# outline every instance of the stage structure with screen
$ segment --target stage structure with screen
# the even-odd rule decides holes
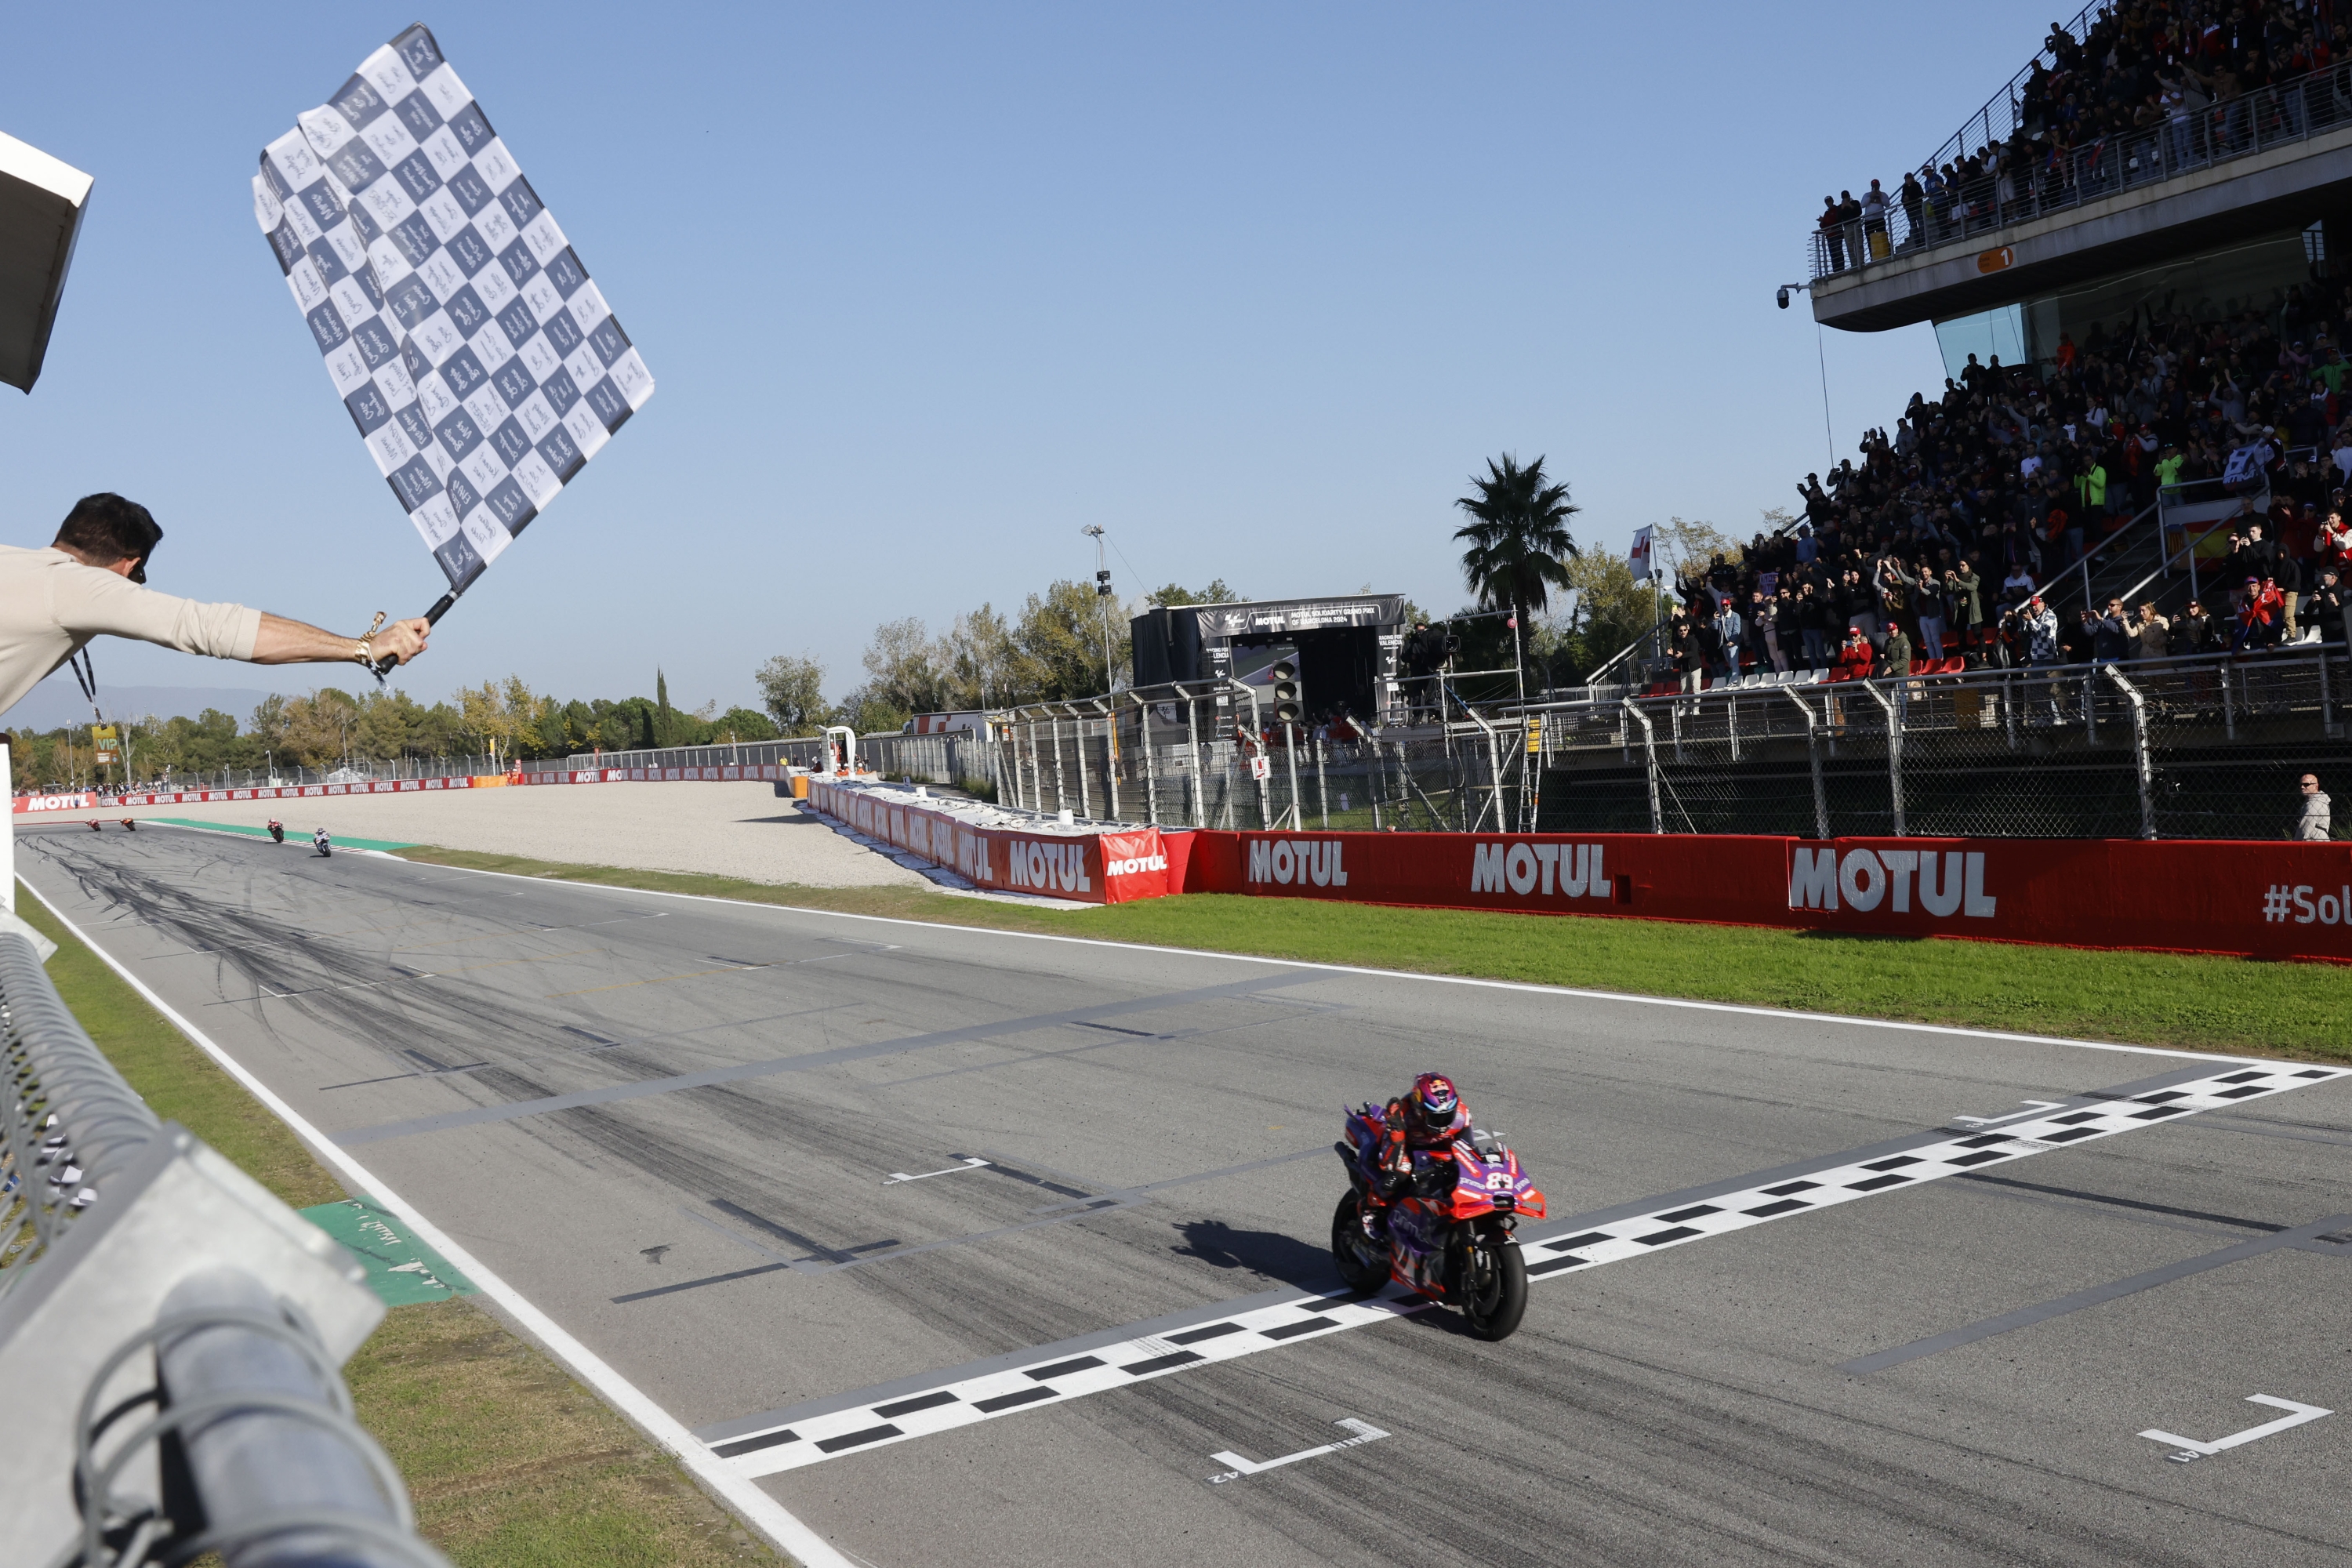
[[[1244,603],[1156,607],[1131,620],[1136,685],[1141,687],[1174,680],[1213,680],[1267,686],[1271,666],[1295,660],[1308,717],[1319,720],[1343,708],[1350,716],[1381,723],[1403,718],[1400,657],[1406,631],[1402,595],[1358,595]]]

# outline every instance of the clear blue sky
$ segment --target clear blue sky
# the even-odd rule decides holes
[[[1773,309],[1825,190],[1898,179],[2021,65],[2050,21],[2049,7],[1991,0],[1965,15],[1904,5],[1078,6],[464,6],[17,7],[0,128],[93,174],[97,185],[44,377],[29,398],[0,387],[0,541],[43,543],[75,495],[111,488],[150,504],[167,530],[156,584],[344,627],[424,609],[443,584],[341,409],[249,211],[257,153],[410,20],[425,20],[570,236],[660,383],[656,396],[468,595],[404,684],[422,699],[510,672],[562,697],[649,693],[658,663],[681,705],[751,700],[751,669],[772,652],[814,653],[844,692],[876,623],[911,614],[932,623],[1093,570],[1085,523],[1110,530],[1121,593],[1218,576],[1255,597],[1376,587],[1445,609],[1462,601],[1449,503],[1489,454],[1542,455],[1573,488],[1580,541],[1610,551],[1671,513],[1745,532],[1827,456],[1814,328],[1804,308]],[[1927,327],[1827,338],[1838,449],[1941,376]],[[99,668],[115,683],[308,687],[314,679],[110,643]]]

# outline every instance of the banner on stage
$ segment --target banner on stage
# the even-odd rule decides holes
[[[426,27],[417,25],[373,52],[327,103],[299,116],[298,127],[267,145],[252,184],[255,212],[341,397],[374,461],[457,592],[469,585],[650,396],[655,382],[589,273]]]

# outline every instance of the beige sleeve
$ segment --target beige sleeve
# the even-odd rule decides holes
[[[133,637],[186,652],[249,661],[254,652],[262,614],[257,609],[231,604],[207,604],[162,594],[101,569],[71,563],[59,570],[54,579],[54,611],[58,625],[79,637],[102,634]]]

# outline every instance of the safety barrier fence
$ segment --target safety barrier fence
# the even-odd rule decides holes
[[[2352,678],[2341,646],[2306,643],[2240,656],[1935,672],[1858,681],[1758,674],[1696,694],[1661,692],[1536,703],[1467,702],[1448,691],[1444,721],[1363,728],[1278,721],[1251,688],[1188,682],[992,714],[980,731],[860,737],[863,771],[982,795],[1005,810],[1086,824],[1231,830],[1882,834],[2021,837],[2276,838],[2287,833],[2300,807],[2294,780],[2312,769],[2342,792],[2352,773],[2344,714]],[[481,775],[236,790],[16,796],[17,814],[520,785],[637,781],[782,781],[796,770],[827,772],[824,741],[810,740],[598,755],[577,766]]]
[[[1188,836],[1180,843],[1152,828],[1046,827],[1027,831],[972,821],[950,803],[928,801],[920,795],[867,784],[813,781],[808,796],[811,808],[876,839],[959,874],[978,888],[1081,902],[1111,903],[1163,896],[1182,888]]]
[[[355,784],[440,778],[497,775],[516,771],[512,760],[485,753],[480,755],[353,759],[326,770],[285,763],[268,767],[178,771],[133,784],[97,782],[78,773],[70,779],[45,781],[55,786],[38,791],[47,794],[120,794],[125,792],[187,793],[265,788],[297,788],[309,785]],[[137,762],[135,742],[131,756]]]
[[[193,790],[86,791],[11,796],[11,811],[19,816],[125,807],[429,792],[502,787],[537,781],[517,773],[252,787]]]
[[[2330,844],[1748,834],[1554,833],[1077,828],[1028,832],[987,828],[957,817],[957,807],[893,785],[817,784],[810,794],[814,810],[990,889],[1097,902],[1201,892],[1576,916],[1623,917],[1900,936],[1943,936],[2066,946],[2200,952],[2352,963],[2352,846]]]
[[[0,931],[0,1015],[7,1079],[0,1102],[0,1519],[7,1520],[7,1560],[58,1568],[187,1561],[215,1552],[229,1564],[443,1565],[443,1558],[417,1537],[399,1474],[356,1421],[339,1368],[383,1315],[355,1258],[177,1124],[160,1122],[93,1045],[56,993],[28,937]]]
[[[1257,689],[1235,683],[1182,682],[1127,690],[1109,698],[1024,707],[1003,717],[995,726],[994,775],[998,803],[1037,813],[1159,826],[1234,829],[1412,827],[1462,831],[1524,825],[1531,799],[1521,728],[1506,703],[1465,703],[1449,684],[1433,684],[1425,723],[1381,727],[1283,721]],[[1442,690],[1446,717],[1435,706]]]
[[[1181,890],[1558,914],[1640,918],[1899,936],[1942,936],[2082,947],[2166,950],[2352,962],[2352,847],[2332,844],[2101,841],[1860,837],[1815,841],[1794,836],[1293,834],[1193,834]]]
[[[1811,231],[1806,239],[1809,277],[1815,280],[1868,269],[1950,244],[1972,240],[1981,245],[2006,227],[2195,172],[2342,132],[2352,123],[2352,62],[2340,62],[2317,71],[2180,110],[2154,126],[2100,136],[2063,152],[2014,153],[2000,174],[1964,182],[1958,190],[1920,201],[1914,211],[1891,194],[1884,215]],[[1956,161],[1969,152],[1948,144],[1937,161]]]
[[[2341,647],[2309,645],[2250,656],[2041,667],[1863,681],[1753,682],[1703,692],[1554,706],[1528,714],[1540,751],[1533,825],[1546,831],[1999,837],[2042,838],[2284,838],[2302,811],[2295,781],[2305,772],[2352,783],[2343,708],[2352,675]]]

